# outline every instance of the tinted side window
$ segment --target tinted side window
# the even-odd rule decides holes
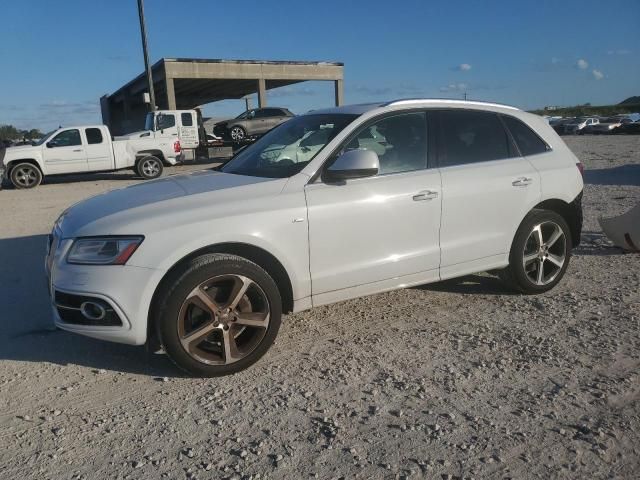
[[[77,146],[82,144],[79,130],[75,129],[63,131],[56,135],[49,143],[52,146],[58,147],[73,146]]]
[[[158,116],[158,124],[157,129],[160,130],[171,128],[175,126],[175,116],[172,114],[164,114]]]
[[[520,151],[523,156],[533,155],[542,153],[548,150],[548,146],[537,134],[521,121],[513,117],[507,116],[501,116],[513,137]]]
[[[88,144],[99,144],[103,142],[103,137],[101,132],[100,129],[96,128],[87,128],[89,129],[85,129],[85,132],[87,139]]]
[[[442,167],[481,162],[504,159],[513,156],[508,136],[497,114],[488,112],[457,110],[448,110],[439,112],[440,122],[439,146],[440,144],[439,165]]]
[[[280,115],[279,113],[274,113],[274,111],[277,112],[277,110],[267,108],[265,109],[256,110],[256,113],[255,118],[265,118]]]
[[[354,138],[349,142],[344,150],[361,149],[374,151],[379,157],[381,175],[423,169],[427,166],[427,129],[426,114],[422,112],[413,112],[384,118],[360,130]]]
[[[181,116],[181,122],[183,126],[193,126],[193,121],[191,113],[182,113]]]

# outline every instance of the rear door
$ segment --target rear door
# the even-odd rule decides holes
[[[272,128],[271,123],[272,119],[269,114],[270,109],[255,109],[255,115],[252,121],[251,128],[252,131],[257,134],[261,134],[264,133]]]
[[[83,133],[85,137],[88,169],[90,171],[110,170],[115,168],[113,158],[111,147],[111,139],[104,136],[102,129],[95,127],[85,128]]]
[[[180,124],[178,128],[178,134],[182,148],[186,148],[190,149],[199,147],[199,140],[196,111],[180,112]]]
[[[61,131],[46,143],[46,148],[43,149],[43,156],[45,167],[45,174],[51,174],[81,172],[88,170],[87,163],[87,155],[82,140],[81,134],[79,129],[67,129]]]
[[[526,214],[540,199],[540,182],[538,173],[526,158],[522,158],[497,113],[472,110],[452,109],[438,112],[438,163],[442,180],[442,220],[440,237],[441,253],[441,278],[448,278],[461,274],[484,270],[504,261],[509,252],[515,231]]]

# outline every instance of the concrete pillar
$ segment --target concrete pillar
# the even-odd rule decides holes
[[[335,99],[335,106],[340,106],[344,104],[343,79],[339,79],[334,81]]]
[[[168,110],[176,110],[176,102],[174,85],[174,81],[172,77],[167,77],[165,81],[166,83],[167,100],[167,104]]]
[[[258,102],[259,108],[263,108],[267,105],[266,94],[266,84],[265,79],[262,78],[258,80]]]

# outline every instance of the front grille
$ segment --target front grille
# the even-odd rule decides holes
[[[72,294],[56,291],[54,296],[56,308],[62,321],[66,323],[79,325],[102,326],[121,326],[122,322],[117,313],[109,303],[101,299],[89,296],[85,296]],[[81,306],[86,302],[91,302],[102,306],[106,312],[104,318],[98,319],[89,318],[82,313]]]

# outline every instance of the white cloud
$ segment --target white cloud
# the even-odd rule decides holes
[[[604,76],[604,75],[600,70],[594,69],[593,68],[592,73],[593,75],[596,80],[600,80],[605,77]]]
[[[461,63],[463,64],[460,64],[458,68],[459,68],[460,71],[467,71],[471,70],[472,66],[471,65],[466,63]]]
[[[589,63],[584,59],[579,59],[576,64],[576,66],[580,69],[585,70],[589,67]]]
[[[451,83],[450,85],[444,86],[440,88],[440,92],[458,92],[463,91],[468,89],[468,85],[465,83]]]
[[[631,54],[631,50],[627,49],[619,49],[617,50],[611,50],[607,51],[607,54],[610,55],[626,55]]]

